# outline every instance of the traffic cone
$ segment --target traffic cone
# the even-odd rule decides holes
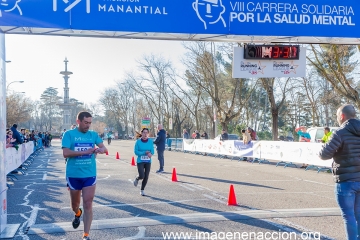
[[[109,155],[108,152],[109,151],[106,151],[106,155]]]
[[[236,206],[237,204],[236,198],[233,185],[230,185],[229,197],[228,198],[228,204],[226,205],[231,205]]]
[[[177,179],[176,170],[177,169],[173,168],[172,179],[173,182],[177,182],[178,180]]]
[[[116,158],[116,159],[120,159],[119,153],[117,151]]]
[[[133,155],[131,165],[134,166],[136,166],[134,158],[134,157]]]

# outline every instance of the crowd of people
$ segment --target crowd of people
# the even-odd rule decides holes
[[[6,148],[14,147],[14,148],[18,149],[19,145],[32,141],[33,141],[35,146],[39,144],[38,140],[40,139],[41,140],[41,144],[46,147],[50,147],[51,145],[52,138],[52,134],[48,132],[43,132],[35,130],[30,131],[24,128],[21,128],[19,132],[17,124],[13,124],[11,128],[6,129]]]

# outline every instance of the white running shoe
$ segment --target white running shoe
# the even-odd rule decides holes
[[[138,177],[136,177],[133,182],[134,186],[137,187],[138,183],[139,180],[136,178]]]
[[[140,193],[140,195],[145,196],[145,194],[144,190],[141,190]]]

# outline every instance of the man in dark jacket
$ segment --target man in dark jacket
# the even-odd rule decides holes
[[[225,129],[222,130],[221,139],[223,141],[228,140],[228,134]]]
[[[359,232],[358,231],[359,222],[357,222],[360,206],[360,125],[360,121],[356,119],[356,113],[353,105],[348,104],[340,107],[337,111],[337,120],[340,126],[333,134],[329,142],[325,144],[319,154],[319,157],[324,160],[333,158],[332,169],[335,181],[335,196],[338,204],[341,210],[345,225],[347,235],[347,239],[358,239]]]
[[[11,130],[13,133],[13,138],[17,140],[14,143],[18,145],[22,144],[24,141],[20,134],[17,130],[17,124],[13,124],[12,128],[11,126]]]
[[[157,147],[157,153],[160,166],[159,170],[155,171],[158,173],[163,172],[164,170],[164,154],[166,138],[166,132],[161,124],[159,124],[158,127],[158,131],[157,136],[154,142],[154,143]]]

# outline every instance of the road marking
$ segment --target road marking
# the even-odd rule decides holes
[[[196,190],[186,186],[183,184],[178,185],[184,188],[194,192],[195,190],[196,192]]]
[[[35,204],[32,211],[31,212],[30,216],[27,222],[27,228],[28,228],[35,224],[36,220],[38,214],[39,206],[38,204]]]
[[[191,223],[212,222],[257,219],[289,218],[298,217],[313,217],[336,216],[341,216],[340,208],[309,208],[307,209],[281,209],[259,210],[247,210],[224,212],[200,213],[196,213],[172,215],[162,215],[138,217],[121,218],[113,219],[94,220],[91,229],[93,230],[97,230],[113,228],[122,228],[146,226],[151,226],[181,224]],[[32,225],[27,235],[36,234],[41,234],[45,233],[49,234],[56,233],[60,233],[78,231],[83,231],[83,228],[73,229],[70,222],[57,222],[59,223],[43,224]],[[290,227],[284,226],[280,224],[269,221],[268,223],[276,227],[291,232],[295,230]]]
[[[205,190],[204,189],[200,187],[195,184],[185,184],[186,186],[191,187],[197,189],[201,191]]]
[[[47,173],[44,173],[42,180],[45,181],[47,177]]]
[[[136,235],[131,237],[122,238],[119,240],[133,240],[140,239],[144,239],[145,235],[146,228],[144,226],[140,226],[139,228],[138,226],[139,231]]]
[[[206,198],[203,198],[199,199],[191,199],[187,200],[171,201],[160,201],[143,203],[127,204],[112,204],[104,205],[106,204],[93,205],[93,208],[108,207],[116,207],[129,206],[133,206],[150,205],[168,204],[176,203],[191,202],[193,202],[207,200]],[[63,207],[59,209],[69,209],[72,207]]]
[[[211,196],[206,194],[204,194],[202,195],[210,199],[223,204],[226,204],[226,202]]]

